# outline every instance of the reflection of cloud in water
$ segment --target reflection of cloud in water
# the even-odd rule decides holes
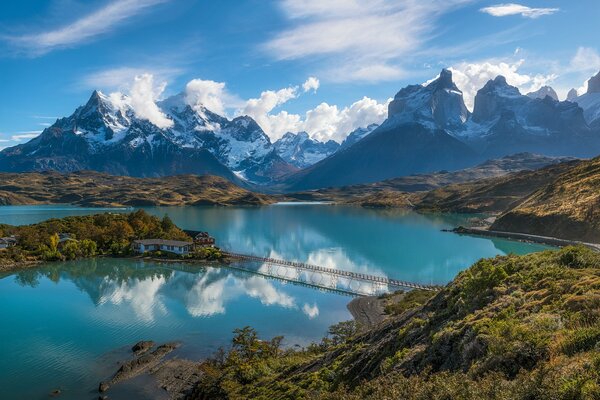
[[[374,294],[388,291],[387,285],[374,287],[370,282],[357,280],[352,281],[348,278],[330,275],[326,273],[313,272],[280,265],[271,265],[275,270],[274,274],[278,277],[298,281],[298,280],[313,284],[320,287],[341,289],[366,294]],[[350,259],[342,248],[337,247],[320,249],[310,252],[306,260],[300,261],[309,264],[331,269],[335,269],[372,275],[386,277],[386,274],[382,272],[379,268],[374,268],[366,264],[358,264]],[[259,266],[258,271],[263,274],[269,275],[270,267],[268,263],[263,263]],[[270,251],[269,258],[285,260],[284,256],[273,250]]]
[[[208,269],[206,273],[198,276],[196,282],[186,295],[186,308],[189,314],[196,317],[204,316],[208,316],[225,313],[225,288],[228,276],[215,280],[211,279],[211,275],[215,275],[216,270],[212,269]],[[231,291],[227,291],[228,296],[232,295]]]
[[[253,276],[247,279],[236,280],[238,284],[242,287],[246,295],[260,300],[263,305],[277,305],[288,308],[292,308],[295,307],[295,302],[294,298],[275,288],[272,283],[261,277],[257,276]]]
[[[312,306],[307,303],[305,303],[302,308],[302,311],[310,318],[308,319],[313,319],[319,315],[319,309],[317,305],[313,304]]]
[[[91,290],[98,293],[97,305],[110,304],[122,307],[129,307],[139,319],[145,322],[154,322],[156,318],[167,313],[166,299],[176,300],[184,305],[188,314],[194,317],[207,317],[226,313],[227,304],[242,297],[247,297],[259,300],[264,306],[275,306],[302,311],[311,319],[318,314],[318,309],[316,304],[309,308],[302,308],[298,306],[295,298],[276,286],[266,278],[251,274],[245,274],[225,268],[207,268],[204,272],[196,274],[175,271],[163,276],[154,276],[143,278],[116,279],[105,277],[98,281],[90,279],[84,279],[86,284],[81,286],[87,291]]]
[[[209,316],[219,314],[224,314],[226,311],[225,304],[244,295],[259,299],[263,305],[275,305],[287,308],[295,308],[295,302],[294,298],[275,288],[272,283],[261,277],[255,276],[251,276],[247,278],[241,278],[229,273],[224,276],[214,279],[215,276],[219,274],[220,270],[214,269],[208,269],[206,273],[200,276],[186,296],[186,308],[191,316]]]
[[[140,280],[135,278],[119,283],[113,281],[108,278],[104,278],[104,292],[99,300],[99,304],[110,303],[116,305],[122,305],[126,304],[130,305],[138,318],[147,322],[154,322],[157,313],[164,315],[166,312],[166,307],[160,299],[158,295],[159,291],[168,280],[164,277],[153,277]]]

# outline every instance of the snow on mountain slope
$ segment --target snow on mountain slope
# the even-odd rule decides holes
[[[274,143],[275,150],[279,156],[289,163],[299,168],[305,168],[318,162],[336,152],[341,147],[338,143],[332,140],[325,142],[321,142],[310,138],[307,132],[300,132],[296,134],[288,132]]]
[[[365,137],[375,130],[379,125],[374,123],[369,125],[365,127],[358,128],[350,133],[345,139],[340,146],[340,150],[347,148],[351,146]]]
[[[409,122],[417,122],[427,126],[432,129],[442,129],[459,127],[466,122],[469,117],[469,112],[464,103],[462,93],[453,82],[451,70],[443,69],[439,77],[427,85],[410,85],[399,91],[388,106],[388,118],[382,125],[389,129],[395,125],[399,125]]]
[[[78,109],[69,117],[60,119],[37,138],[27,143],[0,153],[0,165],[3,159],[6,170],[18,168],[70,170],[92,169],[121,174],[128,174],[135,169],[137,175],[150,176],[188,172],[205,173],[202,165],[184,166],[186,157],[210,165],[209,170],[230,179],[239,176],[261,183],[269,182],[276,176],[295,171],[294,167],[286,163],[276,155],[268,137],[251,117],[240,117],[230,120],[218,115],[203,107],[193,108],[186,104],[184,95],[180,94],[159,102],[158,106],[173,123],[171,127],[162,129],[136,115],[129,98],[121,94],[105,95],[95,90],[87,103]],[[130,159],[136,159],[139,165],[145,165],[147,169],[139,171],[136,166],[128,164]],[[109,159],[108,154],[117,156],[123,159]],[[23,156],[32,157],[29,161],[18,158]],[[180,159],[170,159],[179,153]]]
[[[556,92],[552,87],[548,86],[544,86],[542,87],[536,91],[530,92],[526,94],[529,97],[535,99],[543,99],[547,96],[549,96],[553,99],[557,101],[559,100]]]

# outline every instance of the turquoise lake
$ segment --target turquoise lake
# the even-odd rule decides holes
[[[177,355],[197,358],[206,357],[230,341],[233,329],[249,325],[255,327],[264,338],[283,334],[286,346],[303,345],[321,339],[330,325],[352,318],[346,307],[351,297],[265,277],[236,269],[104,258],[100,259],[48,264],[39,268],[0,276],[0,399],[47,399],[50,392],[58,388],[62,389],[61,399],[97,399],[97,384],[115,372],[118,361],[127,357],[127,349],[138,340],[182,341]],[[444,284],[479,258],[511,253],[521,254],[543,250],[545,246],[496,239],[462,236],[440,230],[467,223],[467,217],[459,215],[423,215],[407,212],[326,205],[287,205],[253,208],[179,207],[153,207],[144,209],[158,216],[169,215],[181,228],[208,231],[217,239],[217,244],[227,250],[303,262],[427,284]],[[104,212],[124,212],[128,210],[81,208],[62,206],[0,206],[0,223],[29,224],[50,218]],[[112,392],[110,399],[132,399],[132,394]]]

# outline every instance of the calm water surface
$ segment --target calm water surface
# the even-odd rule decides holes
[[[150,339],[160,342],[178,340],[183,342],[179,355],[203,358],[230,341],[232,329],[249,325],[257,328],[264,337],[284,335],[288,346],[305,345],[322,337],[330,325],[351,318],[345,306],[351,297],[265,278],[258,275],[225,268],[209,268],[179,264],[164,264],[107,258],[50,264],[41,268],[0,276],[0,399],[46,399],[52,389],[61,388],[65,399],[96,399],[97,383],[115,371],[117,361],[127,357],[127,347],[140,339]],[[220,246],[230,250],[305,262],[424,283],[444,284],[479,258],[500,254],[538,251],[547,247],[503,240],[462,236],[440,231],[466,222],[466,216],[448,215],[425,216],[406,212],[368,210],[350,207],[305,204],[301,205],[276,205],[258,208],[152,207],[145,210],[158,216],[168,215],[182,228],[211,231]],[[29,224],[49,218],[109,211],[61,206],[28,206],[24,207],[0,207],[0,223]],[[112,394],[111,399],[119,399],[119,394]]]

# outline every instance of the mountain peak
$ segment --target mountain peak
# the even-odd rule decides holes
[[[575,88],[571,88],[573,89],[570,89],[567,95],[566,100],[572,102],[576,100],[578,96],[578,93],[576,89]]]
[[[552,87],[548,86],[544,86],[542,87],[536,91],[534,91],[527,93],[527,96],[534,99],[543,99],[547,96],[557,101],[559,100],[556,92]]]
[[[591,77],[588,81],[588,88],[587,92],[588,94],[593,93],[600,93],[600,72],[598,72],[595,76]]]
[[[433,124],[437,128],[445,129],[450,126],[460,125],[468,119],[469,113],[464,104],[462,92],[457,88],[452,79],[452,72],[447,69],[443,69],[438,77],[425,86],[419,85],[409,85],[398,92],[388,106],[388,122],[384,125],[396,124],[405,120],[416,119],[425,124]]]

